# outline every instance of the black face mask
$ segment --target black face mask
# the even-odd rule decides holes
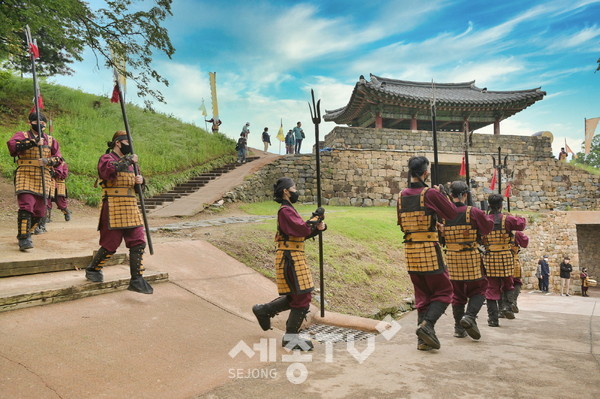
[[[32,124],[31,125],[31,129],[36,132],[40,133],[40,125],[41,127],[41,132],[43,132],[45,128],[45,126],[44,125]]]
[[[292,203],[296,203],[298,201],[299,197],[299,193],[296,191],[294,192],[290,192],[290,202]]]
[[[120,149],[123,155],[126,155],[131,153],[131,145],[122,143]]]

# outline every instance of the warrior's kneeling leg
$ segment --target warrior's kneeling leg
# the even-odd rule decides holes
[[[153,289],[148,282],[144,279],[142,275],[144,270],[143,263],[143,255],[146,245],[147,244],[143,243],[130,248],[130,268],[131,278],[130,283],[127,289],[133,291],[146,294],[153,294]]]
[[[282,346],[291,350],[298,349],[304,351],[311,351],[313,348],[313,344],[311,340],[302,338],[299,336],[299,332],[303,321],[304,321],[309,309],[308,307],[304,308],[291,308],[289,317],[286,323],[286,332],[282,340]]]
[[[103,282],[103,276],[102,269],[107,260],[110,259],[115,252],[108,251],[104,247],[100,247],[94,256],[91,262],[85,270],[86,272],[86,279],[93,282]]]
[[[261,327],[264,331],[271,329],[271,319],[279,313],[286,310],[290,309],[289,301],[288,297],[284,295],[285,296],[281,296],[270,302],[265,304],[258,304],[253,306],[252,310],[256,317]]]
[[[19,249],[22,251],[33,248],[33,244],[31,240],[31,234],[30,230],[32,225],[32,213],[25,210],[18,210],[18,232],[17,236],[19,244]]]

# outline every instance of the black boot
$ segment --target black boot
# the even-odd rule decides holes
[[[477,315],[479,312],[486,298],[482,295],[477,295],[470,298],[467,307],[465,314],[461,320],[460,324],[466,331],[468,335],[472,338],[476,340],[480,339],[481,335],[476,322]]]
[[[433,349],[433,348],[428,345],[419,337],[418,338],[417,349],[423,351],[429,351]],[[417,325],[419,326],[424,320],[426,312],[426,311],[419,312],[418,310],[418,321]]]
[[[47,220],[46,217],[36,218],[35,217],[31,220],[33,220],[33,224],[35,225],[34,234],[37,235],[42,234],[47,232],[46,225]]]
[[[309,310],[308,306],[307,308],[291,308],[289,316],[286,325],[286,332],[282,340],[282,346],[288,349],[293,350],[310,351],[314,349],[311,340],[302,338],[299,336],[299,332],[303,321],[304,321],[305,317]]]
[[[513,296],[512,294],[511,310],[515,313],[519,313],[519,310],[517,304],[517,300],[519,295],[521,291],[522,285],[520,284],[515,284],[514,287]]]
[[[131,277],[129,285],[127,289],[131,291],[147,294],[153,294],[153,289],[148,282],[144,279],[142,275],[144,270],[143,263],[143,255],[146,244],[144,243],[130,248],[130,269]]]
[[[72,212],[67,208],[64,209],[60,211],[64,214],[64,218],[66,222],[70,221],[71,220],[71,216]]]
[[[428,345],[434,349],[439,349],[441,346],[434,329],[435,324],[444,312],[449,304],[437,301],[432,301],[428,308],[423,321],[419,325],[416,331],[417,336],[423,340]]]
[[[32,223],[32,215],[30,212],[23,210],[18,210],[18,232],[17,236],[19,244],[20,251],[25,251],[29,249],[33,248],[33,244],[31,240],[31,235],[30,231]]]
[[[115,252],[111,252],[102,247],[101,246],[94,256],[91,262],[85,270],[86,272],[86,279],[92,282],[103,282],[103,276],[102,269],[107,260],[110,259]]]
[[[499,327],[498,315],[499,311],[498,306],[498,301],[494,300],[487,299],[488,322],[488,326],[493,327]]]
[[[515,319],[515,316],[512,310],[512,299],[514,291],[515,290],[510,290],[512,291],[506,291],[502,293],[502,302],[501,313],[505,318],[510,319]]]
[[[271,319],[279,313],[286,310],[290,309],[288,297],[286,296],[281,296],[268,303],[264,304],[258,304],[253,306],[252,310],[258,321],[261,328],[265,331],[271,329]]]
[[[463,338],[467,336],[467,333],[460,323],[461,320],[464,315],[465,311],[465,305],[452,305],[453,316],[455,321],[454,330],[454,337],[459,338]]]
[[[52,222],[51,215],[52,208],[48,208],[46,214],[46,223],[50,223]]]

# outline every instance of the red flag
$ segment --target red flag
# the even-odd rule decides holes
[[[40,58],[39,51],[38,47],[33,43],[31,43],[29,44],[30,48],[30,50],[31,54],[35,57],[33,58],[36,59]]]
[[[119,89],[118,84],[116,84],[113,90],[112,96],[110,101],[112,102],[110,103],[119,103],[120,99],[119,93]]]
[[[506,187],[504,195],[506,198],[510,198],[512,193],[512,188],[509,182]]]
[[[466,168],[465,157],[463,156],[462,158],[460,172],[459,171],[459,176],[466,176]]]
[[[43,110],[44,108],[43,97],[42,99],[41,93],[38,98],[38,108],[39,110]],[[30,113],[34,113],[36,110],[36,109],[35,105],[31,108]]]
[[[490,184],[490,188],[492,191],[495,190],[495,186],[497,182],[497,176],[496,174],[497,172],[495,168],[494,171],[492,179]]]

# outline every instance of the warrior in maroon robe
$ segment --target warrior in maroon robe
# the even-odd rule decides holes
[[[18,234],[19,250],[24,251],[33,248],[31,234],[46,215],[48,203],[43,200],[50,198],[52,167],[59,166],[62,162],[59,143],[51,136],[44,133],[47,121],[46,115],[39,113],[40,126],[38,126],[38,115],[33,111],[28,117],[32,129],[27,132],[16,132],[7,143],[10,155],[16,158],[17,168],[15,176],[15,187],[19,209],[18,214]],[[40,147],[42,154],[40,158]]]
[[[135,175],[133,166],[138,160],[137,154],[132,154],[127,135],[125,131],[117,131],[108,145],[108,150],[100,159],[98,165],[98,173],[103,192],[102,207],[98,229],[100,233],[100,247],[86,270],[86,278],[93,282],[103,282],[103,276],[102,269],[105,263],[116,251],[123,239],[130,253],[130,268],[131,278],[128,289],[134,291],[147,294],[153,294],[153,289],[143,277],[143,255],[146,244],[142,217],[138,207],[135,186],[143,184],[145,179],[140,175]]]

